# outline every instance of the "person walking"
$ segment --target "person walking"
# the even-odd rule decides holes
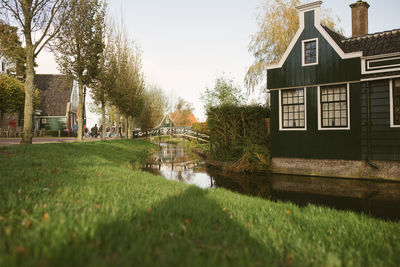
[[[98,134],[98,130],[97,125],[96,123],[94,127],[92,127],[91,131],[92,137],[97,138]]]

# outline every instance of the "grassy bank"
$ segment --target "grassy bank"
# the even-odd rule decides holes
[[[202,190],[196,187],[171,181],[142,172],[136,168],[154,146],[144,141],[108,141],[104,142],[70,143],[4,147],[0,149],[0,266],[207,266],[269,266],[273,265],[294,266],[396,266],[400,261],[400,222],[388,222],[349,212],[338,211],[316,206],[299,207],[289,203],[276,203],[261,199],[239,195],[222,189]]]

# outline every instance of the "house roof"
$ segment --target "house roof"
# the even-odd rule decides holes
[[[169,121],[170,119],[172,123],[171,122],[171,126],[175,126],[175,123],[172,119],[169,114],[165,114],[159,125],[156,127],[155,128],[165,127],[169,126],[168,127],[170,126],[170,122],[166,123],[166,119],[168,116]]]
[[[388,54],[400,52],[400,29],[398,29],[387,31],[369,34],[348,38],[347,38],[340,34],[323,25],[322,26],[326,31],[344,52],[347,53],[362,51],[364,56],[370,56]]]
[[[65,116],[67,111],[67,104],[70,100],[71,93],[73,86],[73,81],[65,75],[38,74],[37,74],[34,80],[35,87],[40,90],[40,100],[39,109],[42,110],[41,115],[48,116]]]
[[[193,114],[194,113],[187,114],[185,118],[180,117],[181,115],[177,113],[169,113],[170,118],[178,125],[176,126],[183,126],[188,127],[186,126],[191,126],[194,124],[192,123],[197,123],[198,121]],[[179,123],[180,122],[182,123]]]

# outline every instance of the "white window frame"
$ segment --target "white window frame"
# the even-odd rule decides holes
[[[314,38],[312,39],[302,40],[302,66],[307,66],[318,65],[319,59],[319,45],[318,38]],[[316,62],[312,63],[305,63],[305,44],[306,42],[310,42],[312,41],[316,41]]]
[[[307,131],[307,88],[305,87],[295,87],[297,88],[284,89],[280,89],[279,92],[279,130],[282,131]],[[282,108],[281,91],[283,90],[300,89],[303,88],[304,92],[304,127],[288,128],[283,128],[282,119]]]
[[[349,130],[351,129],[350,124],[351,111],[350,108],[350,84],[348,83],[340,83],[336,84],[331,84],[333,85],[337,85],[346,84],[347,90],[347,108],[348,112],[347,121],[347,127],[322,127],[321,122],[322,113],[321,110],[321,96],[320,98],[321,92],[321,85],[320,87],[319,85],[317,90],[318,108],[318,130],[324,131],[325,130]],[[324,86],[322,86],[322,87],[326,87]]]
[[[394,112],[393,114],[394,103],[393,92],[394,88],[393,84],[395,79],[391,79],[389,80],[390,102],[390,127],[393,128],[400,128],[400,125],[395,125],[394,122]]]

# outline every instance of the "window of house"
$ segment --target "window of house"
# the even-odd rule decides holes
[[[302,41],[302,45],[303,51],[302,60],[303,66],[309,65],[313,65],[318,64],[318,39],[309,39],[311,40],[306,40]]]
[[[349,119],[348,96],[348,89],[347,85],[338,85],[332,86],[321,87],[319,96],[320,98],[320,126],[327,129],[332,128],[348,128],[349,124]]]
[[[1,72],[4,73],[6,72],[6,63],[4,59],[1,61]]]
[[[297,128],[305,128],[305,103],[304,88],[300,88],[298,89],[290,89],[281,91],[281,123],[282,129]]]
[[[393,114],[392,118],[392,122],[393,126],[398,127],[396,126],[400,127],[400,79],[394,79],[392,82],[392,114]]]

